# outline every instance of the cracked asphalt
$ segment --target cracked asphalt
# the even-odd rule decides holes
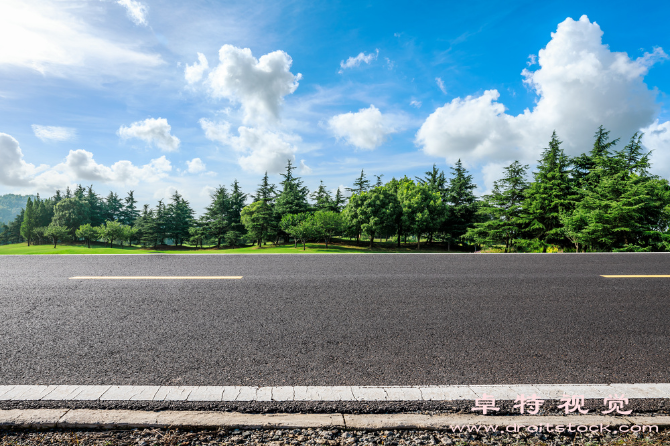
[[[370,255],[240,255],[0,256],[0,384],[217,385],[405,385],[670,382],[670,278],[606,279],[601,274],[670,274],[670,254],[429,255]],[[127,275],[241,275],[242,280],[69,280],[73,276],[123,276]]]

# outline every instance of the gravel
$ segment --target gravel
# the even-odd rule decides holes
[[[449,445],[485,445],[489,446],[514,444],[531,445],[651,445],[670,445],[670,429],[651,434],[621,434],[614,431],[610,434],[574,434],[570,435],[517,433],[498,432],[485,434],[453,433],[445,431],[405,430],[383,431],[348,431],[336,429],[252,430],[219,430],[135,429],[131,430],[94,431],[90,430],[54,430],[42,431],[20,430],[0,430],[0,446],[39,445],[61,444],[66,445],[98,445],[102,446],[121,445],[127,446],[182,445],[204,446],[209,445],[317,445],[428,445],[440,444]]]

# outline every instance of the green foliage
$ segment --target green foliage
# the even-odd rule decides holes
[[[257,241],[258,246],[261,246],[262,242],[266,240],[271,233],[273,233],[274,225],[274,215],[271,207],[264,199],[253,203],[242,209],[241,216],[241,220],[250,236],[252,239]]]
[[[442,226],[445,237],[449,243],[458,241],[476,221],[476,216],[478,208],[478,203],[473,191],[477,186],[473,182],[472,177],[464,167],[463,168],[460,158],[451,170],[453,171],[448,186],[444,192],[443,199],[446,205],[446,214],[444,223]]]
[[[35,212],[33,209],[33,203],[31,199],[32,198],[28,198],[25,209],[24,216],[23,220],[20,227],[20,231],[22,236],[27,242],[29,247],[34,235],[34,231],[37,226],[37,217]]]
[[[403,181],[399,183],[397,196],[402,209],[402,224],[407,232],[415,234],[417,238],[417,249],[420,249],[421,234],[437,231],[445,219],[445,208],[439,193],[433,190],[430,185],[416,184],[411,181]]]
[[[314,223],[320,235],[324,240],[327,249],[330,241],[334,235],[340,234],[344,231],[345,225],[344,217],[340,213],[330,210],[319,210],[314,213],[313,217]]]
[[[91,241],[97,240],[100,236],[100,232],[99,228],[93,226],[89,223],[82,225],[76,230],[76,237],[80,238],[85,240],[89,249],[91,246]]]
[[[504,169],[505,173],[503,178],[495,182],[492,193],[484,197],[484,202],[480,209],[480,213],[485,217],[486,221],[474,224],[474,228],[468,229],[467,236],[477,244],[484,245],[504,244],[506,252],[510,252],[518,242],[523,228],[522,211],[522,204],[526,190],[528,186],[524,176],[528,167],[516,161]]]
[[[232,230],[227,232],[224,239],[226,244],[234,249],[237,246],[241,246],[242,244],[243,236],[240,232]]]
[[[62,242],[71,239],[70,228],[53,223],[48,226],[44,232],[44,236],[51,238],[53,243],[53,247],[56,248],[58,240]]]
[[[319,236],[320,232],[315,223],[313,216],[307,213],[302,213],[298,214],[288,214],[283,217],[280,223],[280,227],[287,233],[297,241],[299,240],[303,246],[303,250],[305,250],[305,245],[308,240]]]
[[[125,228],[126,227],[117,221],[107,221],[105,225],[98,228],[99,232],[101,238],[110,243],[110,248],[112,248],[114,241],[119,240],[123,240],[126,235]]]
[[[89,203],[76,197],[65,198],[57,203],[54,208],[54,215],[52,221],[55,225],[66,227],[69,232],[71,237],[74,237],[76,229],[82,225],[90,222],[90,208]]]
[[[375,237],[381,237],[395,231],[396,223],[403,211],[398,196],[386,187],[376,187],[371,190],[352,195],[345,210],[345,216],[352,225],[370,238],[370,247],[372,247]]]

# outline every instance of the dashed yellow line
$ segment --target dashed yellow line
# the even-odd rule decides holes
[[[68,278],[72,280],[229,280],[242,279],[244,276],[75,276]]]
[[[610,278],[670,278],[670,275],[601,275],[601,277]]]

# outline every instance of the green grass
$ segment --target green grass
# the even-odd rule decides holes
[[[260,247],[254,246],[249,246],[233,249],[228,247],[220,249],[213,247],[207,247],[203,249],[186,246],[177,248],[173,247],[159,247],[159,249],[148,249],[137,247],[120,246],[116,245],[112,248],[101,243],[94,244],[91,248],[87,248],[85,244],[60,244],[55,248],[51,245],[33,245],[29,246],[25,243],[4,245],[0,246],[0,255],[70,254],[136,254],[159,253],[196,254],[209,254],[213,253],[230,254],[272,254],[277,253],[288,254],[311,253],[383,253],[434,252],[446,252],[446,246],[435,244],[431,246],[423,245],[420,251],[416,250],[416,244],[403,244],[399,249],[394,242],[375,243],[373,249],[368,248],[369,242],[363,240],[359,246],[354,242],[345,240],[333,243],[326,249],[324,243],[308,243],[304,252],[301,244],[296,248],[291,244],[275,246],[269,243]]]

